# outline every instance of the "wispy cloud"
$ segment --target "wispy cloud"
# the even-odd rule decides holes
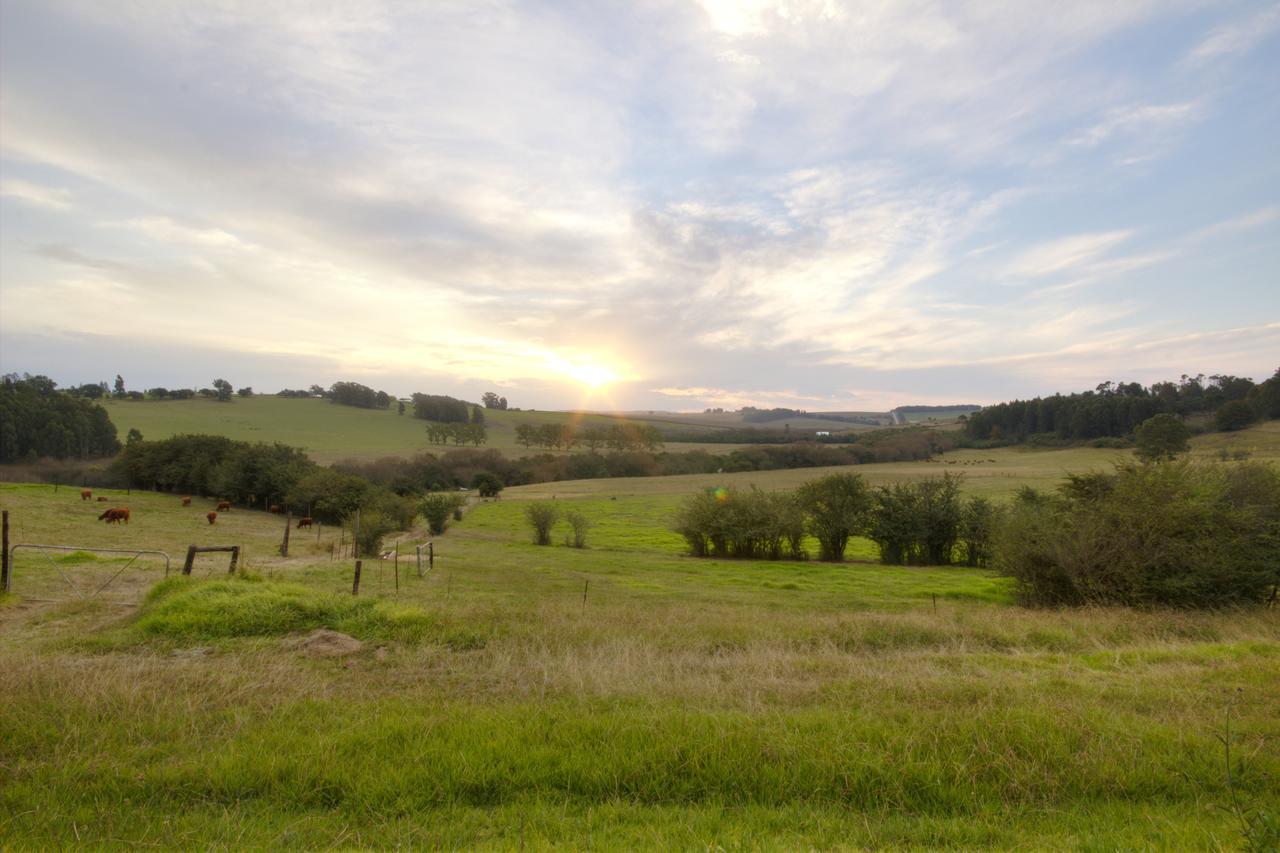
[[[1246,18],[1215,27],[1193,48],[1186,55],[1184,60],[1188,65],[1196,66],[1248,53],[1272,36],[1280,27],[1280,5],[1272,5]]]
[[[50,187],[15,178],[0,179],[0,197],[7,197],[31,204],[57,210],[70,210],[73,205],[73,197],[70,191],[62,188]]]

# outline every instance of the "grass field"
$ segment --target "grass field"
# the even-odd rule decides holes
[[[385,456],[408,457],[420,452],[441,453],[454,447],[427,443],[425,422],[411,417],[411,409],[402,416],[395,409],[373,410],[333,404],[320,399],[255,396],[246,398],[236,397],[225,403],[203,398],[187,400],[145,401],[107,400],[103,402],[122,439],[130,429],[138,429],[145,438],[156,440],[187,433],[217,434],[244,441],[278,442],[305,449],[314,461],[326,464],[343,459],[369,460]],[[515,430],[519,424],[572,423],[608,426],[617,420],[604,415],[551,412],[485,410],[488,439],[484,449],[497,449],[512,457],[554,451],[518,445]],[[671,447],[681,450],[703,449],[722,454],[742,445],[681,443]]]
[[[75,554],[60,564],[20,551],[11,594],[0,605],[0,848],[105,847],[217,848],[370,847],[681,849],[1240,849],[1244,830],[1227,805],[1280,810],[1274,779],[1280,778],[1280,623],[1274,610],[1197,613],[1111,609],[1034,611],[1013,606],[1006,581],[980,569],[876,566],[868,543],[856,542],[848,563],[703,561],[685,556],[667,521],[680,497],[713,481],[787,487],[825,472],[811,471],[574,482],[507,489],[501,500],[474,504],[463,521],[435,540],[436,568],[420,580],[402,559],[398,591],[390,561],[366,561],[359,605],[351,599],[352,563],[329,560],[330,529],[296,542],[290,560],[272,556],[283,525],[277,516],[238,510],[209,530],[201,506],[183,509],[172,495],[112,495],[135,511],[129,528],[104,526],[73,490],[0,485],[15,540],[182,551],[191,543],[242,543],[252,578],[224,580],[225,562],[204,557],[195,582],[170,581],[145,598],[164,570],[148,563],[119,601],[84,600],[62,589],[113,562]],[[1050,487],[1068,471],[1105,467],[1115,451],[1001,451],[947,454],[942,462],[853,468],[876,482],[958,469],[970,491],[1001,497],[1026,484]],[[553,496],[591,518],[587,549],[533,546],[522,516],[528,501]],[[339,626],[367,643],[343,657],[318,657],[298,642],[299,629]],[[1229,720],[1236,769],[1229,787],[1221,741]],[[403,551],[426,538],[420,529],[404,536]]]

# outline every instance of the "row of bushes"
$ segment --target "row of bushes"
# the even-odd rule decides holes
[[[744,558],[805,559],[804,541],[807,534],[817,539],[820,560],[841,561],[851,537],[864,535],[876,542],[883,563],[947,565],[958,559],[976,567],[987,564],[997,516],[996,508],[984,498],[963,499],[959,493],[960,476],[950,474],[872,489],[858,474],[834,474],[805,484],[795,492],[765,492],[753,487],[747,490],[719,488],[706,490],[687,499],[675,515],[674,529],[683,536],[693,555]]]
[[[1025,487],[1009,507],[1000,507],[981,497],[962,498],[959,476],[950,475],[871,488],[856,474],[837,474],[808,483],[793,492],[722,489],[706,490],[685,500],[673,523],[696,556],[803,559],[805,534],[818,539],[821,560],[841,560],[850,536],[866,536],[876,543],[883,563],[943,565],[959,561],[971,566],[989,565],[1013,580],[1019,601],[1034,606],[1101,604],[1131,606],[1217,607],[1274,600],[1280,589],[1280,471],[1261,463],[1216,464],[1163,459],[1145,463],[1120,463],[1113,472],[1073,475],[1051,495]]]

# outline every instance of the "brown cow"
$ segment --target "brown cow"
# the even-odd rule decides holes
[[[80,496],[82,500],[89,500],[92,496],[92,491],[88,489],[84,489],[80,491]]]
[[[207,513],[206,517],[210,525],[214,525],[216,521],[218,515],[216,511],[211,511]]]
[[[107,502],[109,499],[105,496],[100,496],[96,499],[97,501],[98,502]]]
[[[114,508],[105,510],[98,518],[98,520],[104,520],[109,524],[122,522],[128,526],[131,511],[127,508]]]
[[[231,503],[228,501],[219,501],[216,507],[217,511],[231,511]]]
[[[281,506],[273,504],[269,506],[269,511],[274,514],[279,514],[281,511]]]
[[[186,507],[191,505],[192,499],[191,497],[184,497],[182,500],[182,506]]]
[[[301,517],[298,522],[297,529],[301,529],[304,527],[308,527],[312,526],[313,522],[313,517]]]

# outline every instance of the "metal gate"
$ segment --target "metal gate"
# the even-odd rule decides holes
[[[164,561],[164,577],[170,573],[170,558],[167,553],[155,550],[128,550],[30,543],[17,543],[10,548],[8,582],[4,591],[11,591],[19,574],[15,556],[20,549],[39,552],[45,562],[35,561],[33,566],[23,566],[20,590],[25,598],[36,600],[59,600],[69,598],[84,600],[96,599],[127,603],[137,603],[150,585],[161,578],[157,569],[148,569],[145,564],[138,564],[134,571],[126,574],[143,557],[158,557]],[[56,559],[49,552],[68,552],[66,556]],[[99,560],[98,554],[119,555]]]

